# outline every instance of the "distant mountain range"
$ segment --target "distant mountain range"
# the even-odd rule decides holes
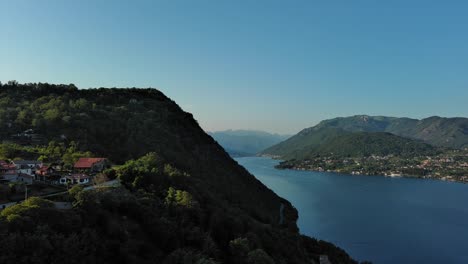
[[[225,130],[227,131],[208,132],[230,155],[235,157],[244,156],[252,156],[267,148],[280,142],[291,136],[289,135],[285,135],[273,134],[266,132],[262,131],[248,130]]]
[[[340,128],[347,131],[354,132],[358,131],[373,132],[388,132],[403,137],[421,140],[431,145],[452,148],[463,148],[468,147],[468,118],[445,118],[435,116],[419,120],[418,119],[375,116],[359,115],[350,117],[338,118],[323,121],[312,129],[319,129],[323,127],[331,127]],[[311,129],[307,129],[302,132],[306,132]]]
[[[446,148],[468,148],[468,118],[453,118],[431,117],[420,120],[416,119],[375,116],[359,115],[348,117],[341,117],[323,121],[313,127],[305,129],[287,140],[264,150],[261,154],[279,156],[285,159],[302,159],[310,155],[325,154],[332,154],[350,156],[358,156],[374,154],[385,154],[404,155],[431,153],[439,147]]]

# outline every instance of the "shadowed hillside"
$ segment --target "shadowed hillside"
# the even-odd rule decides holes
[[[76,142],[78,148],[108,158],[118,164],[124,164],[116,172],[124,187],[108,192],[73,192],[74,209],[66,212],[51,208],[49,203],[42,201],[31,201],[4,211],[0,218],[0,230],[3,248],[12,247],[11,251],[3,250],[0,259],[2,263],[11,263],[20,254],[23,260],[14,263],[28,263],[38,255],[51,256],[37,263],[57,263],[63,260],[62,247],[73,245],[81,250],[67,260],[74,263],[128,262],[132,263],[188,263],[317,263],[320,254],[326,254],[335,263],[355,263],[346,253],[330,244],[299,235],[296,224],[297,212],[289,202],[279,197],[229,157],[222,147],[203,131],[191,114],[184,112],[177,104],[156,89],[96,89],[80,90],[72,85],[24,84],[11,82],[0,86],[0,121],[6,127],[0,131],[1,140],[10,144],[39,144],[53,140],[57,142]],[[33,130],[41,141],[19,142],[16,136],[26,130]],[[281,217],[280,210],[283,204],[285,209]]]

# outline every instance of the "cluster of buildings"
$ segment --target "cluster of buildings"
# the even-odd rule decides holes
[[[275,167],[285,169],[321,171],[344,173],[356,175],[381,175],[393,177],[404,176],[408,176],[422,178],[429,178],[468,183],[468,152],[465,150],[448,150],[437,155],[431,156],[424,156],[404,157],[391,155],[385,156],[372,155],[365,157],[343,157],[325,156],[304,160],[284,161]]]
[[[93,176],[100,172],[110,167],[109,161],[105,158],[80,158],[74,165],[72,170],[64,171],[60,164],[45,165],[41,161],[33,160],[19,160],[10,162],[0,161],[0,182],[23,182],[26,184],[31,184],[36,181],[59,185],[74,184],[85,184],[90,183]]]

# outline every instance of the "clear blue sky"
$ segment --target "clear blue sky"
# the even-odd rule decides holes
[[[219,0],[205,1],[148,1],[0,0],[0,81],[14,80],[25,82],[73,83],[81,88],[96,87],[156,87],[176,101],[187,111],[192,112],[205,130],[218,130],[230,128],[257,129],[283,133],[294,133],[325,118],[358,114],[405,116],[419,118],[433,115],[448,116],[468,116],[468,1],[272,1],[223,1]]]

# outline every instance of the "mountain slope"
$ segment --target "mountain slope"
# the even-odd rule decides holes
[[[290,157],[290,158],[299,156],[294,153],[305,151],[316,148],[328,140],[336,138],[347,133],[347,132],[341,129],[333,128],[323,128],[321,129],[303,130],[296,135],[291,137],[288,139],[261,152],[261,154],[274,155],[272,156]]]
[[[405,157],[416,155],[430,155],[439,151],[434,147],[428,144],[418,141],[397,136],[390,133],[382,132],[348,132],[340,129],[328,128],[315,129],[313,134],[299,135],[290,141],[286,141],[266,150],[265,154],[279,156],[284,159],[294,159],[301,160],[311,158],[318,155],[325,156],[354,157],[364,157],[374,155],[383,156],[392,155]]]
[[[81,149],[106,157],[118,164],[134,158],[140,157],[150,152],[156,152],[179,168],[187,170],[204,180],[208,188],[220,194],[222,199],[240,204],[266,222],[277,223],[279,204],[285,201],[266,188],[242,167],[238,166],[216,142],[202,130],[191,114],[185,112],[173,101],[156,89],[88,89],[78,90],[75,86],[40,84],[4,86],[0,88],[0,119],[2,124],[8,124],[0,133],[0,140],[7,140],[13,135],[32,128],[49,142],[50,140],[69,142],[76,141]],[[266,197],[258,206],[249,202],[257,195]],[[247,189],[252,197],[244,195]]]
[[[368,132],[387,132],[404,137],[421,140],[429,144],[437,146],[453,148],[463,148],[468,147],[468,118],[455,118],[431,117],[419,120],[417,119],[377,116],[357,115],[359,116],[343,117],[323,121],[313,128],[306,129],[302,132],[313,131],[320,128],[337,128],[353,132],[361,131]]]
[[[283,135],[273,134],[266,132],[261,131],[245,130],[227,130],[225,131],[221,131],[211,132],[207,133],[212,136],[231,156],[246,156],[253,155],[288,138],[290,136]]]
[[[346,253],[330,244],[302,236],[298,232],[296,224],[297,212],[289,202],[278,196],[240,166],[209,136],[201,129],[192,115],[183,111],[177,104],[155,89],[98,89],[80,90],[72,85],[24,84],[12,83],[0,86],[0,123],[4,125],[0,135],[2,141],[16,141],[14,135],[30,129],[46,142],[55,141],[64,144],[75,142],[81,150],[107,157],[119,165],[132,158],[118,169],[117,175],[125,187],[107,191],[73,192],[75,208],[68,211],[54,209],[48,202],[34,200],[1,212],[0,219],[1,244],[4,249],[0,255],[0,263],[61,263],[65,261],[72,263],[189,263],[244,263],[248,260],[253,264],[257,258],[272,264],[272,258],[281,263],[317,263],[320,254],[327,254],[333,263],[355,263]],[[66,254],[71,247],[77,249],[76,254]]]
[[[309,154],[331,154],[341,156],[363,157],[373,155],[384,156],[391,155],[407,157],[418,155],[427,155],[435,153],[436,150],[433,146],[417,141],[400,137],[389,133],[381,132],[357,132],[353,133],[349,133],[326,141]]]

